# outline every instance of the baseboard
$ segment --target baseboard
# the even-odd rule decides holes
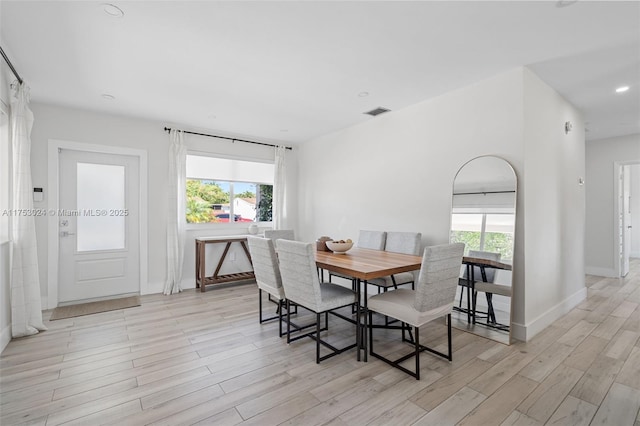
[[[616,271],[615,270],[610,268],[592,267],[587,266],[586,268],[585,266],[585,273],[589,275],[592,275],[611,278],[612,277],[617,277]]]
[[[141,291],[141,295],[162,293],[164,289],[164,283],[162,282],[154,282],[156,283],[149,282],[145,289]]]
[[[153,283],[148,283],[147,288],[146,286],[146,291],[141,292],[141,295],[148,294],[154,294],[163,293],[165,284],[164,282],[157,282]],[[181,280],[181,287],[183,290],[195,288],[195,281],[193,277],[189,277]]]
[[[512,338],[522,341],[526,341],[530,340],[537,334],[577,306],[587,298],[587,288],[584,287],[527,324],[521,324],[513,322],[511,328]]]
[[[4,328],[1,332],[0,337],[0,352],[1,354],[11,340],[11,323],[5,327]]]

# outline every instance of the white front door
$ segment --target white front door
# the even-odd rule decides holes
[[[631,194],[630,189],[631,184],[630,167],[632,166],[627,165],[623,167],[622,180],[623,178],[622,187],[623,185],[622,195],[622,210],[621,214],[622,220],[622,241],[621,270],[621,276],[626,276],[629,272],[629,260],[631,249],[631,221],[630,198]]]
[[[59,153],[59,206],[58,215],[59,243],[59,277],[58,296],[59,302],[72,302],[140,292],[140,277],[139,262],[140,252],[139,229],[139,158],[134,156],[101,153],[62,149]]]

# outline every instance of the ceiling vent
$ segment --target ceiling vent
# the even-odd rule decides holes
[[[379,107],[372,110],[368,111],[363,114],[365,114],[373,116],[376,116],[390,111],[389,109],[381,107]]]

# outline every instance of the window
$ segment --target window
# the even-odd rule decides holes
[[[465,253],[469,250],[476,250],[500,253],[502,261],[510,261],[513,257],[513,241],[515,225],[515,215],[499,213],[493,214],[483,213],[479,214],[467,213],[455,213],[452,215],[451,238],[451,242],[460,242],[465,243]]]
[[[465,243],[465,254],[470,250],[476,250],[500,253],[502,261],[510,261],[513,257],[513,248],[515,224],[515,192],[499,192],[495,193],[476,193],[454,194],[453,205],[450,242],[460,242]]]
[[[272,222],[272,197],[274,168],[273,164],[250,161],[245,161],[196,155],[187,155],[186,166],[186,217],[187,223],[197,224],[212,223],[247,222]]]

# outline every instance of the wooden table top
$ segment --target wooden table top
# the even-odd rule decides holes
[[[368,280],[403,272],[408,272],[421,269],[422,257],[404,254],[354,247],[344,254],[336,254],[332,252],[316,251],[315,256],[317,266],[328,271],[335,272],[363,280]]]
[[[507,270],[511,271],[513,265],[489,259],[464,256],[462,262],[464,264],[479,266],[489,267],[497,269]]]

